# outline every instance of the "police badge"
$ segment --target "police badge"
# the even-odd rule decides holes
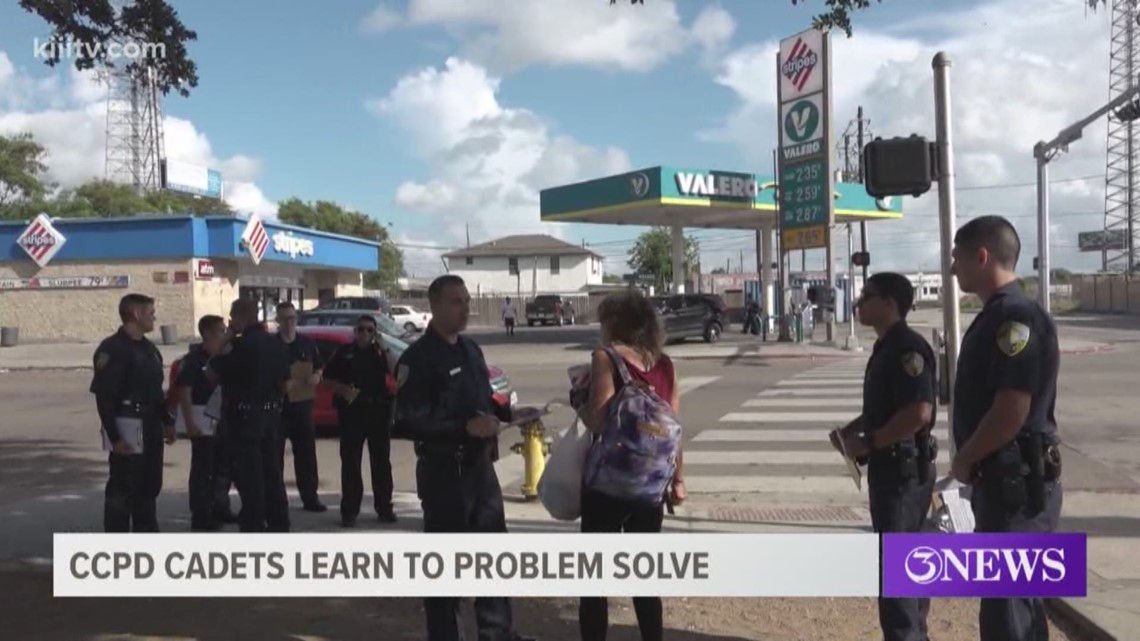
[[[110,361],[110,355],[106,352],[101,351],[97,353],[94,364],[96,369],[99,370],[103,369]]]
[[[997,344],[1002,353],[1010,357],[1015,356],[1025,349],[1031,334],[1029,327],[1023,323],[1012,321],[1007,321],[1000,326],[997,336]]]
[[[907,374],[912,377],[917,377],[923,373],[925,364],[922,355],[914,351],[905,353],[902,359],[902,367]]]

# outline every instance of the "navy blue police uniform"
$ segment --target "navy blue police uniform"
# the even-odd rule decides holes
[[[487,366],[481,349],[470,339],[462,336],[452,345],[429,326],[428,330],[401,355],[397,370],[398,387],[392,436],[414,441],[417,458],[416,481],[424,518],[424,531],[430,533],[503,533],[507,532],[502,491],[494,467],[498,454],[498,438],[474,438],[466,432],[466,423],[481,413],[497,415],[501,420],[510,420],[509,411],[498,409],[493,401]],[[520,638],[512,633],[512,614],[508,599],[499,597],[476,598],[474,606],[480,639],[506,640]],[[462,638],[458,598],[426,598],[425,609],[429,641],[454,641]]]
[[[231,352],[211,358],[209,368],[215,372],[222,387],[223,410],[241,508],[239,515],[239,529],[243,532],[288,532],[290,528],[287,496],[280,464],[279,433],[284,385],[289,375],[287,356],[280,342],[262,327],[254,325],[233,340]]]
[[[303,504],[306,508],[317,509],[321,504],[318,495],[318,471],[315,440],[315,428],[313,420],[313,400],[292,401],[286,397],[282,412],[281,425],[281,436],[279,446],[279,465],[284,469],[285,440],[291,441],[297,489]],[[320,372],[323,368],[323,364],[314,342],[302,335],[297,334],[292,342],[286,342],[278,335],[286,351],[290,368],[297,363],[311,362],[312,372]]]
[[[936,475],[935,462],[937,447],[931,435],[937,412],[936,393],[936,360],[930,345],[901,319],[890,327],[875,343],[865,371],[861,425],[865,443],[871,451],[867,456],[869,504],[873,529],[880,533],[915,533],[920,531],[930,504]],[[926,641],[929,599],[889,599],[879,598],[879,615],[884,641]],[[933,405],[931,421],[918,432],[888,447],[875,449],[870,437],[889,423],[893,416],[905,407],[921,401]]]
[[[163,358],[157,347],[145,337],[134,339],[123,328],[100,343],[93,357],[94,372],[89,391],[95,395],[98,415],[107,442],[113,444],[123,438],[131,439],[134,454],[109,453],[109,478],[105,488],[104,527],[106,532],[158,532],[156,500],[161,491],[163,479],[164,427],[172,422],[165,404]],[[136,440],[130,435],[141,432],[141,438]]]
[[[963,337],[957,372],[954,405],[953,434],[959,450],[970,439],[1000,390],[1014,390],[1032,395],[1029,413],[1014,440],[982,461],[976,468],[971,498],[976,532],[1052,532],[1058,524],[1062,502],[1059,443],[1055,406],[1060,356],[1055,323],[1037,302],[1025,297],[1016,281],[1001,288],[990,297]],[[979,621],[982,641],[1035,641],[1048,639],[1048,626],[1042,599],[981,599]]]
[[[189,503],[192,529],[215,529],[219,523],[231,520],[228,492],[231,481],[221,433],[221,425],[216,425],[213,433],[189,437],[191,442],[191,467],[189,477]],[[176,379],[178,387],[190,387],[191,404],[195,406],[206,406],[218,385],[205,375],[210,356],[200,345],[194,345],[180,361]]]
[[[335,396],[340,434],[340,447],[342,498],[340,507],[341,517],[346,525],[353,523],[360,511],[364,491],[361,469],[364,447],[367,442],[374,509],[380,519],[387,521],[395,521],[392,502],[393,496],[393,483],[391,463],[391,417],[392,395],[387,386],[388,358],[380,343],[376,342],[367,348],[361,348],[354,342],[337,348],[325,371],[325,378],[347,385],[355,386],[359,393],[351,404],[339,395]]]

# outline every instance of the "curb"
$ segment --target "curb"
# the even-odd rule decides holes
[[[1116,636],[1107,631],[1087,616],[1082,613],[1067,599],[1054,598],[1045,600],[1045,607],[1049,615],[1053,617],[1080,636],[1081,641],[1119,641]]]

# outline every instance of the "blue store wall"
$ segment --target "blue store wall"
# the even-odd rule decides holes
[[[250,260],[240,241],[247,219],[235,217],[150,216],[142,217],[98,219],[56,219],[51,222],[67,240],[51,262],[139,260],[191,258],[221,258]],[[270,222],[262,220],[271,240],[262,261],[296,264],[312,267],[360,271],[374,270],[378,266],[380,246],[372,242]],[[30,221],[0,222],[0,262],[32,260],[16,242]],[[275,249],[272,237],[281,232],[312,243],[313,255],[288,255]]]

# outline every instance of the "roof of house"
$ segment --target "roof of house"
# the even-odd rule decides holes
[[[600,254],[582,246],[571,244],[548,235],[514,235],[500,238],[466,248],[449,252],[443,255],[446,258],[477,257],[515,257],[581,255],[591,255],[602,258]]]

